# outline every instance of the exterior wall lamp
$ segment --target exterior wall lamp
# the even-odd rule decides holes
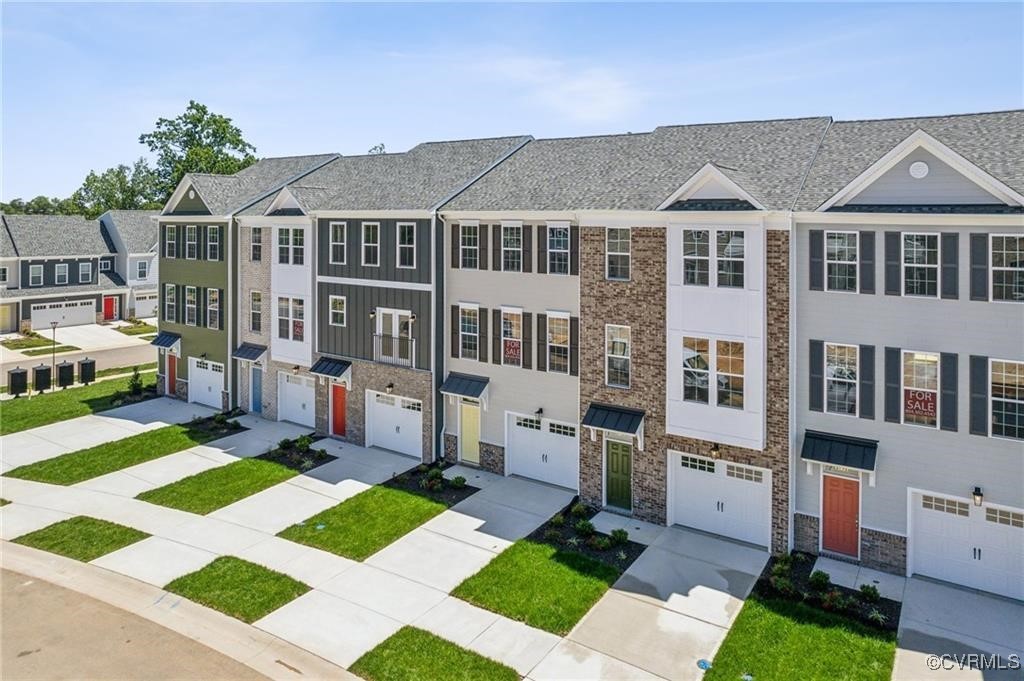
[[[978,486],[975,486],[972,495],[973,501],[975,506],[979,507],[982,505],[984,497],[982,489]]]
[[[394,389],[394,385],[393,383],[389,383],[386,387],[386,393],[390,395],[391,394],[392,394]]]
[[[720,447],[717,442],[712,444],[710,450],[710,454],[713,459],[718,459],[720,456]]]
[[[535,412],[535,416],[541,417],[542,416],[544,412],[543,407],[539,407]]]
[[[291,370],[293,374],[294,375],[298,375],[300,368],[298,365],[294,365]]]
[[[369,314],[369,318],[371,319],[375,319],[376,313],[376,308],[372,308]]]

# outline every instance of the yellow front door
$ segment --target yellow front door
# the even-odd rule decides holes
[[[478,404],[463,402],[460,405],[460,433],[459,437],[460,457],[462,461],[479,465],[480,408]]]
[[[15,304],[10,304],[8,305],[0,305],[0,332],[6,333],[16,331],[18,326],[15,322]]]

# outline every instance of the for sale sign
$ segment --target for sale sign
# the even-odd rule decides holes
[[[931,419],[936,418],[936,413],[937,393],[930,391],[919,390],[913,389],[904,389],[904,413],[905,417],[925,417]]]

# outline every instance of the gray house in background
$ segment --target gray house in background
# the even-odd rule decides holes
[[[121,274],[127,285],[125,318],[136,318],[140,319],[156,317],[159,297],[158,288],[158,226],[153,218],[159,211],[131,210],[112,210],[101,215],[98,219],[104,230],[111,236],[117,251],[115,270]]]

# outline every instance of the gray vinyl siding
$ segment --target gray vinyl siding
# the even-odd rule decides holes
[[[415,368],[430,369],[431,345],[430,340],[432,312],[430,292],[400,289],[319,282],[317,288],[317,317],[318,321],[317,352],[327,354],[373,361],[373,336],[376,331],[376,320],[370,318],[370,313],[377,308],[386,308],[411,311],[417,317],[412,326],[412,337],[416,341],[415,356]],[[346,327],[330,326],[329,304],[331,295],[346,297]]]
[[[58,264],[68,264],[68,279],[65,285],[72,286],[83,284],[96,284],[99,273],[99,258],[95,257],[88,258],[72,258],[52,260],[23,260],[20,264],[20,274],[23,289],[30,289],[26,293],[30,293],[31,289],[40,287],[30,287],[29,268],[33,265],[43,265],[43,287],[57,286],[56,281],[56,269]],[[89,281],[78,281],[79,263],[92,263],[91,277]],[[108,260],[113,261],[113,256],[111,256]]]
[[[417,220],[332,218],[318,220],[318,271],[320,275],[350,278],[393,281],[407,283],[431,283],[431,260],[430,219]],[[397,268],[397,224],[401,223],[416,223],[415,238],[415,268]],[[379,266],[363,267],[362,262],[362,223],[376,223],[380,224],[379,239],[380,248]],[[333,222],[345,222],[347,226],[346,237],[346,261],[345,265],[331,264],[331,230],[329,225]]]
[[[795,243],[797,262],[795,292],[796,320],[796,376],[810,376],[810,340],[874,346],[875,368],[873,379],[874,418],[858,418],[810,410],[809,380],[796,380],[796,511],[817,515],[819,511],[819,478],[817,465],[810,476],[799,456],[805,429],[873,439],[879,441],[875,485],[862,484],[862,526],[902,534],[906,532],[908,487],[967,497],[975,485],[983,488],[986,501],[1016,507],[1024,507],[1024,442],[970,434],[970,359],[971,355],[1024,361],[1024,304],[970,301],[970,233],[1005,233],[1022,230],[977,228],[967,225],[901,228],[913,232],[958,232],[957,298],[918,298],[884,294],[880,285],[876,294],[852,294],[811,290],[809,259],[811,229],[826,229],[822,226],[798,225]],[[943,358],[943,363],[955,362],[957,377],[955,386],[940,376],[940,387],[947,397],[955,387],[957,401],[955,412],[949,414],[940,395],[939,420],[951,431],[886,421],[886,347],[957,355]],[[884,262],[884,231],[894,231],[893,226],[851,225],[827,229],[875,230],[875,263]]]

